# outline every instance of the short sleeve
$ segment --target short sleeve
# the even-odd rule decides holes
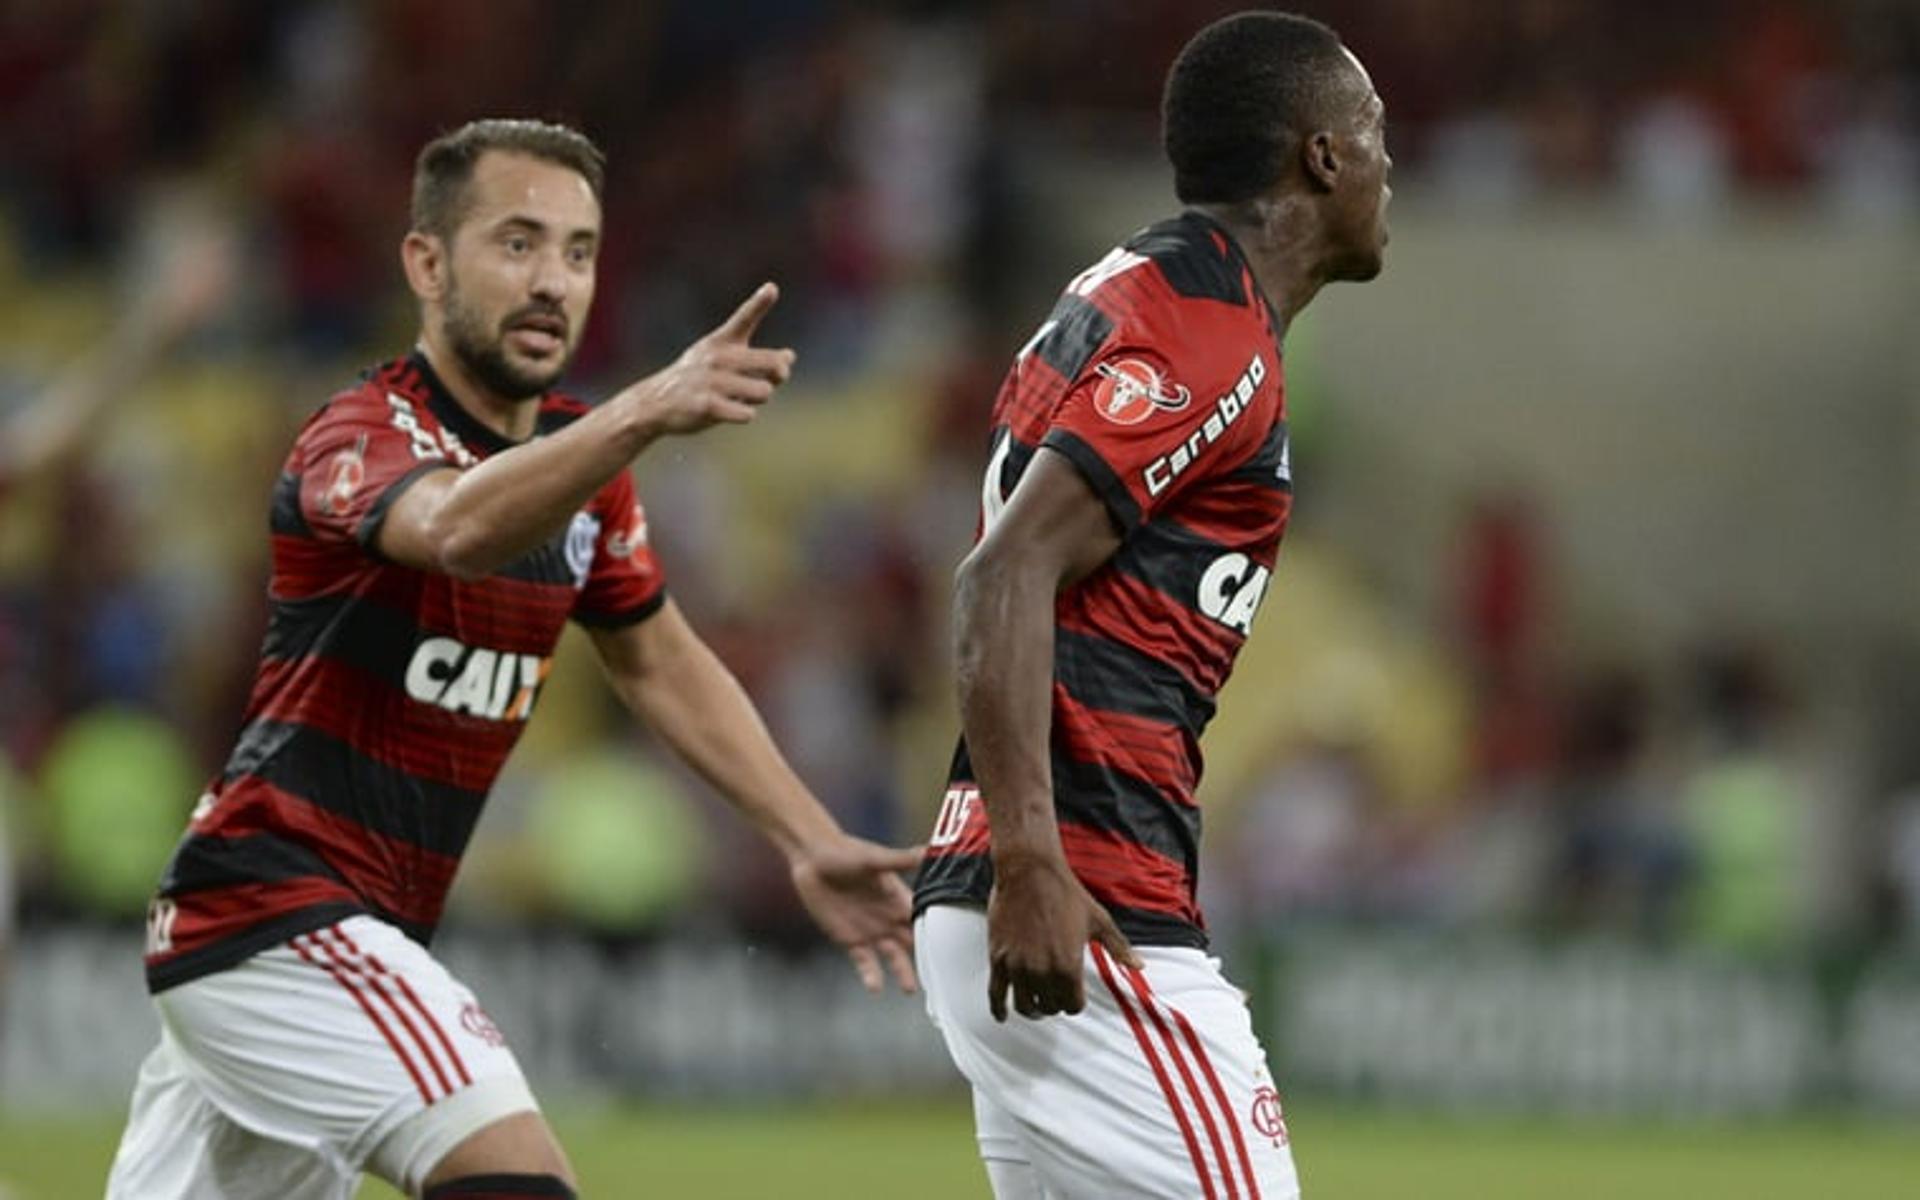
[[[1257,422],[1241,419],[1254,406],[1271,371],[1261,354],[1244,363],[1238,377],[1185,379],[1165,358],[1149,348],[1121,347],[1103,354],[1083,371],[1058,407],[1042,444],[1070,459],[1103,500],[1122,534],[1132,531],[1201,478],[1236,465],[1248,449],[1244,433]]]
[[[409,401],[356,392],[336,399],[316,415],[299,437],[298,454],[302,466],[299,493],[300,513],[307,527],[321,540],[353,541],[371,551],[387,512],[407,487],[429,472],[453,468],[441,446],[422,427]]]
[[[653,615],[665,603],[664,575],[649,539],[646,513],[638,500],[630,473],[622,471],[597,494],[591,507],[600,527],[586,581],[579,594],[571,617],[579,623],[596,627],[613,627],[637,622]]]

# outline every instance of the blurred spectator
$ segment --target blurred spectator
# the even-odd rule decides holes
[[[1613,668],[1596,672],[1574,690],[1563,726],[1567,737],[1550,801],[1560,844],[1547,908],[1560,928],[1572,932],[1602,932],[1660,940],[1671,934],[1685,866],[1685,851],[1668,796],[1651,768],[1652,699],[1646,682],[1630,670]]]
[[[179,836],[199,774],[174,728],[161,720],[130,710],[104,708],[84,713],[67,723],[46,755],[40,774],[47,842],[62,900],[83,914],[130,919],[143,914],[157,878]]]
[[[1896,793],[1887,803],[1884,821],[1884,835],[1879,844],[1883,847],[1884,860],[1880,865],[1891,894],[1891,925],[1909,944],[1920,945],[1920,786],[1910,786]]]
[[[162,209],[147,233],[147,260],[130,264],[137,281],[125,314],[114,329],[82,358],[43,390],[0,418],[0,500],[13,487],[72,466],[82,451],[100,440],[103,426],[115,407],[137,394],[140,385],[164,355],[216,315],[231,295],[237,274],[236,248],[215,224],[216,216],[175,206]]]
[[[1688,898],[1687,930],[1698,942],[1740,954],[1766,956],[1797,948],[1807,930],[1801,892],[1806,874],[1807,798],[1788,765],[1778,735],[1783,701],[1769,662],[1757,648],[1729,644],[1704,650],[1694,666],[1706,747],[1682,787],[1681,806],[1696,862]]]
[[[1625,189],[1647,217],[1667,223],[1695,223],[1715,217],[1724,209],[1731,188],[1730,153],[1722,130],[1716,124],[1710,109],[1680,88],[1654,96],[1636,110],[1622,132],[1620,155]]]
[[[1225,843],[1221,864],[1230,894],[1227,909],[1238,919],[1268,930],[1301,921],[1354,918],[1369,915],[1371,893],[1379,890],[1384,871],[1384,802],[1361,747],[1333,741],[1302,745],[1279,761],[1270,775],[1255,786]]]
[[[1920,138],[1915,135],[1915,104],[1920,101],[1920,82],[1890,75],[1866,81],[1846,92],[1835,126],[1820,138],[1815,150],[1825,202],[1834,213],[1851,223],[1882,227],[1913,223],[1920,214]]]

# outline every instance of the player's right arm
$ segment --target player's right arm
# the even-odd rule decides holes
[[[726,322],[694,343],[672,365],[628,387],[564,429],[492,456],[471,470],[443,469],[424,474],[399,494],[379,526],[374,545],[385,558],[410,566],[467,579],[482,577],[546,542],[647,446],[664,435],[694,433],[718,423],[746,423],[791,375],[793,351],[751,346],[752,335],[779,295],[771,283],[762,285]]]
[[[1061,453],[1042,447],[956,577],[954,620],[959,701],[967,748],[988,818],[995,880],[989,903],[989,1003],[995,1020],[1005,1020],[1010,992],[1014,1010],[1025,1018],[1084,1009],[1083,956],[1089,940],[1098,941],[1123,963],[1138,967],[1138,960],[1109,915],[1076,878],[1066,860],[1054,811],[1050,756],[1056,596],[1111,557],[1121,540],[1108,508],[1081,472]]]

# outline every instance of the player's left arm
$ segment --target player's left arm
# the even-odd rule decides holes
[[[588,629],[613,687],[630,709],[779,848],[788,861],[796,890],[814,920],[830,938],[847,950],[866,988],[878,992],[884,985],[883,960],[904,992],[918,987],[911,955],[911,895],[898,873],[917,866],[921,849],[896,849],[849,836],[786,762],[745,690],[669,599],[649,618],[617,627]]]

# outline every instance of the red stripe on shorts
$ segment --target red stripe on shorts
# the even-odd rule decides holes
[[[1191,1024],[1182,1013],[1161,1001],[1173,1018],[1192,1049],[1222,1110],[1226,1114],[1228,1127],[1234,1143],[1236,1152],[1247,1182],[1250,1200],[1260,1200],[1260,1193],[1249,1154],[1234,1111],[1206,1052]]]
[[[399,1003],[385,988],[376,974],[364,962],[350,961],[331,943],[318,936],[327,932],[337,933],[337,929],[317,931],[315,939],[335,962],[345,969],[354,972],[386,1005],[415,1044],[430,1067],[444,1094],[451,1094],[454,1089],[427,1041],[420,1033]]]
[[[416,1085],[424,1101],[431,1105],[432,1095],[425,1080],[402,1045],[356,985],[341,970],[320,961],[297,936],[289,943],[305,961],[330,975],[353,997],[394,1052]]]
[[[1140,1018],[1115,980],[1104,948],[1099,943],[1089,943],[1098,970],[1130,1026],[1147,1060],[1181,1132],[1207,1200],[1215,1200],[1216,1192],[1199,1144],[1178,1095]]]
[[[393,981],[403,996],[414,1008],[432,1031],[461,1080],[463,1086],[472,1086],[472,1077],[441,1024],[403,976],[388,970],[377,956],[365,955],[365,959],[377,972]],[[336,924],[333,929],[353,953],[360,954],[359,946],[341,925]]]
[[[1172,1031],[1159,1011],[1160,1005],[1148,986],[1143,971],[1122,967],[1123,972],[1131,984],[1140,1002],[1141,1007],[1159,1034],[1204,1124],[1212,1150],[1222,1169],[1221,1174],[1226,1187],[1227,1200],[1238,1200],[1238,1191],[1213,1112],[1200,1088]],[[1223,1115],[1230,1125],[1233,1114],[1229,1108]]]

